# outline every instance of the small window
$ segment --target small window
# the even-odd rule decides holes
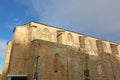
[[[110,44],[112,53],[115,54],[119,54],[117,46],[119,45],[114,44]]]
[[[62,30],[58,30],[57,33],[57,42],[61,44],[64,42],[62,42],[63,40],[63,33],[66,32]]]
[[[80,46],[81,48],[85,48],[85,36],[79,36],[79,40]]]
[[[97,46],[98,52],[103,52],[104,51],[103,47],[103,43],[102,40],[96,40],[96,44]]]
[[[54,72],[58,73],[56,72],[58,72],[59,60],[59,54],[57,52],[54,56]]]
[[[57,42],[61,44],[62,44],[62,32],[58,31],[57,34]]]

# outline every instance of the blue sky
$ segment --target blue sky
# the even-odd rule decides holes
[[[120,0],[0,0],[0,70],[2,70],[3,65],[4,61],[6,46],[7,41],[11,40],[13,35],[13,30],[15,26],[19,26],[30,21],[35,21],[51,25],[66,29],[89,35],[99,38],[100,38],[120,43],[120,37],[119,33],[120,29]]]

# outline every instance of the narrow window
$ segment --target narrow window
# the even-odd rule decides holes
[[[61,44],[62,44],[62,32],[61,31],[57,31],[57,42]]]
[[[97,46],[98,52],[103,52],[104,51],[103,47],[103,43],[102,40],[96,40],[96,44]]]
[[[79,36],[79,40],[80,46],[81,48],[85,48],[85,36]]]
[[[89,72],[88,63],[89,55],[87,54],[85,54],[85,66],[84,75],[85,79],[83,80],[90,80],[90,79],[89,76],[90,78]]]
[[[62,30],[58,30],[57,33],[57,42],[61,44],[64,42],[62,42],[63,40],[63,33],[66,32]]]
[[[112,53],[115,54],[119,54],[118,49],[116,44],[110,44]]]
[[[59,54],[57,52],[54,56],[54,72],[58,72],[59,59]]]

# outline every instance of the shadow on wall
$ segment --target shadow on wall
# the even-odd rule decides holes
[[[2,74],[0,71],[0,80],[1,80]]]

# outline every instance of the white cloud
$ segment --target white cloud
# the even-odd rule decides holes
[[[43,22],[49,24],[63,27],[64,26],[65,28],[79,32],[95,35],[101,37],[103,37],[107,39],[116,40],[115,37],[116,36],[117,36],[118,39],[120,36],[118,35],[117,35],[120,30],[120,0],[30,0],[30,5],[27,6],[31,7],[34,11],[32,12],[35,13],[39,16],[41,22]]]

